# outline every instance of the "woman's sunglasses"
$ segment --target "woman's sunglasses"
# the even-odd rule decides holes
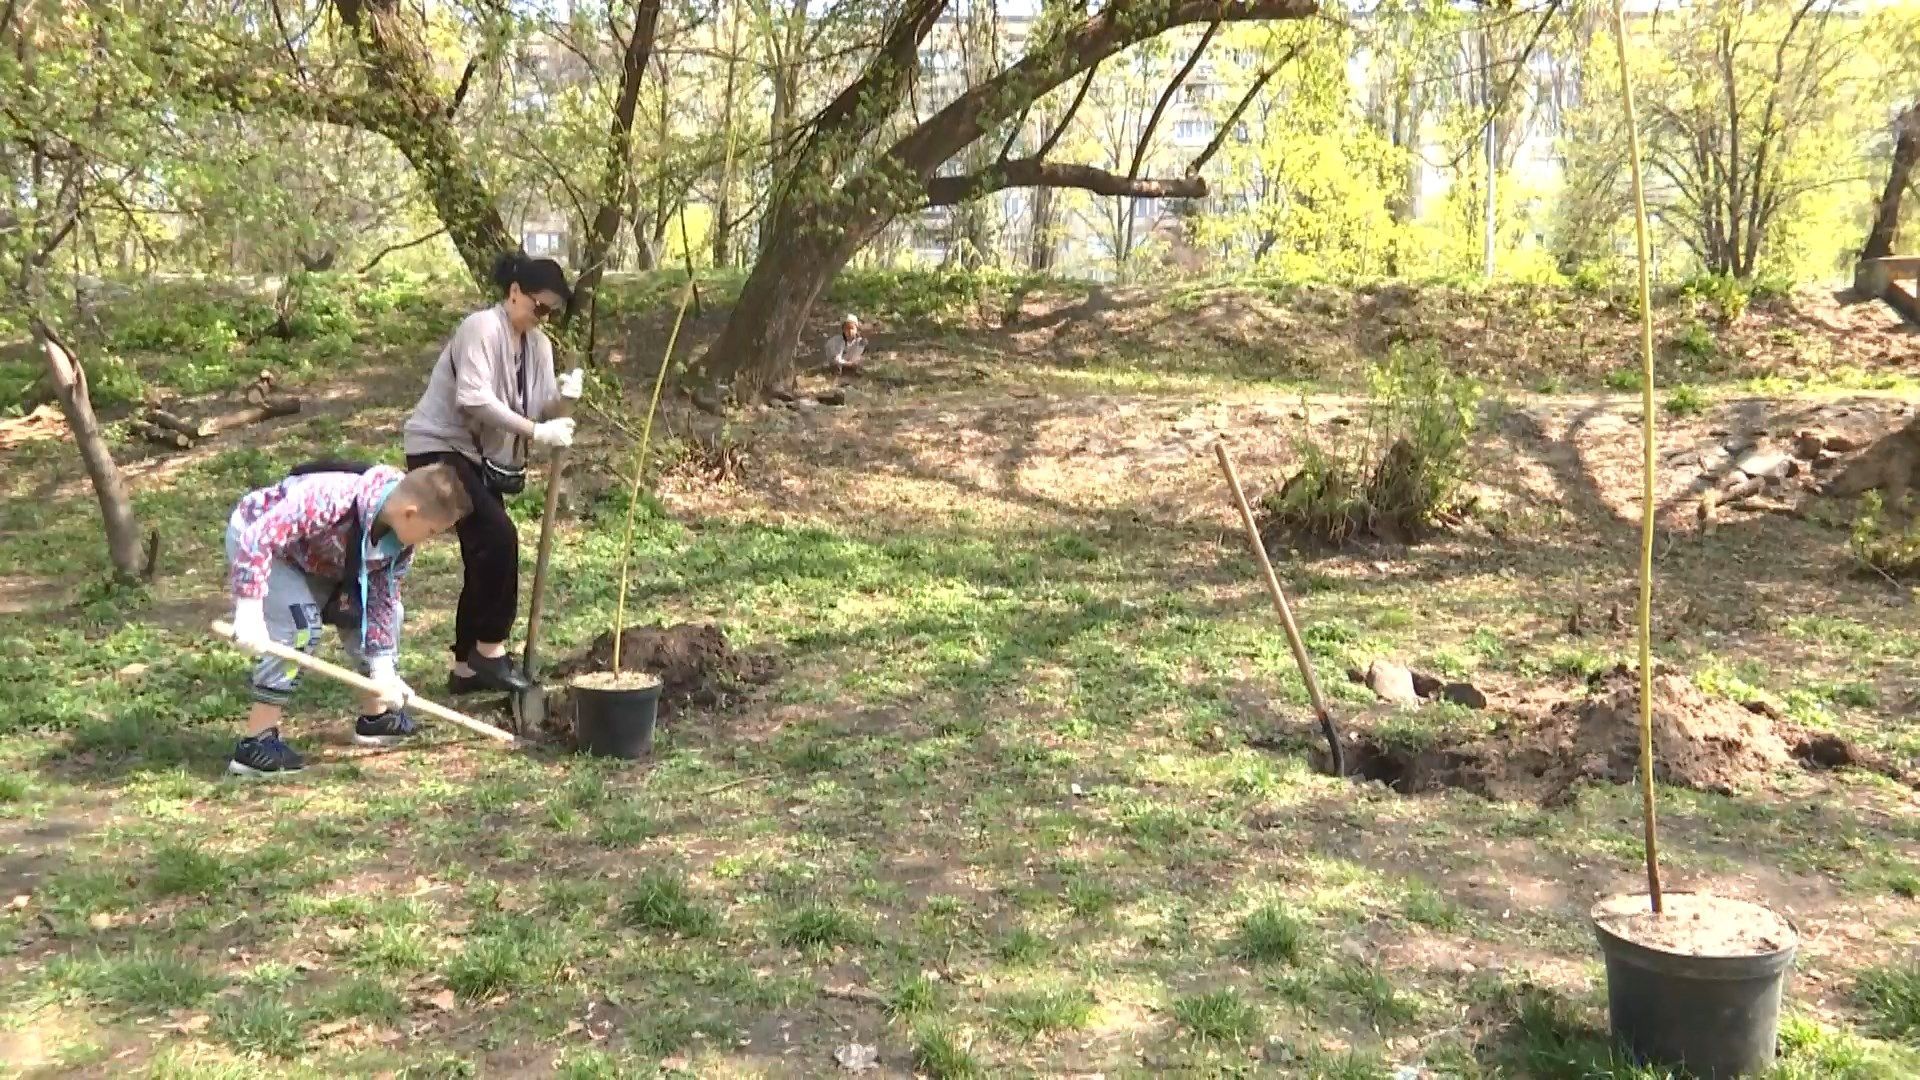
[[[534,314],[537,319],[544,320],[556,310],[555,306],[537,299],[532,299],[532,309]]]

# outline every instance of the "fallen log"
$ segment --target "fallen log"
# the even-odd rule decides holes
[[[149,423],[174,431],[195,440],[207,437],[212,434],[204,423],[192,421],[157,406],[150,406],[146,411],[144,417]]]
[[[129,428],[149,441],[162,446],[178,449],[191,449],[195,444],[195,440],[182,432],[157,424],[143,418],[137,417],[129,420]]]
[[[200,427],[209,436],[217,435],[227,431],[272,419],[299,413],[304,405],[300,398],[285,398],[248,406],[202,421]]]

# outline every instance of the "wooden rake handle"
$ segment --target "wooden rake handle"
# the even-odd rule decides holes
[[[301,651],[275,642],[265,642],[258,645],[258,651],[359,690],[377,694],[382,688],[374,680]],[[504,730],[417,696],[410,694],[404,704],[425,714],[511,745],[517,744],[517,737]],[[217,620],[211,625],[215,633],[237,644],[232,625],[224,620]],[[255,645],[242,647],[254,652]]]

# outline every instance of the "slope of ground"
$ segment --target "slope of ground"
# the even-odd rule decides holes
[[[247,787],[218,778],[244,698],[241,661],[201,629],[223,607],[218,526],[239,491],[321,451],[391,456],[420,372],[311,379],[312,410],[182,454],[131,457],[137,506],[169,539],[164,575],[143,591],[103,589],[95,515],[70,447],[40,436],[0,449],[0,1061],[16,1073],[52,1075],[838,1075],[837,1047],[873,1044],[885,1076],[991,1074],[1635,1077],[1608,1049],[1587,904],[1639,880],[1635,791],[1589,783],[1556,807],[1452,792],[1411,797],[1313,774],[1302,687],[1258,586],[1209,452],[1224,437],[1256,487],[1287,474],[1304,430],[1330,431],[1357,403],[1225,369],[1194,381],[1168,368],[1051,366],[988,329],[959,334],[929,315],[915,346],[884,350],[844,407],[758,409],[673,451],[658,503],[642,508],[630,605],[642,623],[718,622],[735,648],[778,657],[778,677],[723,708],[694,705],[667,726],[656,762],[634,767],[477,745],[433,725],[418,749],[373,755],[346,745],[341,692],[304,689],[292,725],[318,766],[292,784]],[[1323,680],[1348,713],[1364,704],[1341,671],[1386,655],[1481,686],[1494,708],[1397,713],[1376,734],[1408,746],[1487,730],[1506,711],[1546,710],[1627,656],[1637,524],[1636,400],[1516,394],[1488,407],[1474,472],[1486,514],[1469,529],[1424,545],[1281,561]],[[1693,510],[1728,442],[1842,422],[1893,426],[1902,401],[1867,398],[1716,398],[1662,428],[1663,480],[1657,616],[1660,659],[1704,696],[1755,701],[1911,765],[1920,616],[1905,593],[1853,574],[1835,512],[1735,513],[1704,529]],[[1868,773],[1788,770],[1737,796],[1668,788],[1661,798],[1670,883],[1769,901],[1806,935],[1785,1024],[1786,1076],[1912,1076],[1920,912],[1920,812],[1910,790]],[[608,629],[617,590],[628,443],[603,398],[556,556],[548,656],[572,655]],[[444,545],[423,553],[410,584],[406,676],[434,687],[458,571]],[[633,400],[648,372],[652,313],[616,341]],[[539,485],[514,504],[530,549]],[[704,465],[717,443],[732,448],[726,480]]]

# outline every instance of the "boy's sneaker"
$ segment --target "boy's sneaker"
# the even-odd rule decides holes
[[[243,738],[237,744],[227,769],[228,773],[236,776],[259,777],[277,776],[302,771],[304,762],[300,755],[280,739],[279,729],[275,726],[255,736]]]
[[[361,716],[356,719],[354,738],[355,743],[364,746],[389,747],[399,744],[414,734],[415,726],[410,717],[404,710],[389,710],[376,716]]]

